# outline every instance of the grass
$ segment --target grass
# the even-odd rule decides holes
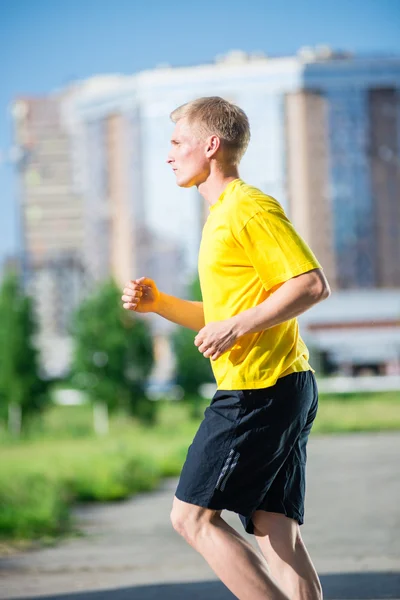
[[[193,419],[193,405],[171,402],[158,402],[158,425],[145,427],[121,414],[111,417],[109,435],[100,438],[93,435],[91,407],[87,406],[70,407],[58,406],[51,408],[40,420],[33,423],[22,439],[14,441],[4,430],[0,430],[0,540],[42,540],[54,539],[74,529],[69,510],[75,502],[121,500],[138,492],[154,489],[162,477],[179,475],[188,448],[207,402],[198,400],[198,417]],[[400,394],[393,392],[361,394],[321,395],[318,415],[312,433],[335,433],[369,431],[400,430]]]
[[[319,410],[313,428],[313,433],[330,433],[363,432],[400,430],[400,392],[381,392],[377,393],[353,394],[320,395]]]

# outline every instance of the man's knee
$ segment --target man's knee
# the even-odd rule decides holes
[[[174,529],[177,533],[183,537],[186,537],[187,533],[188,527],[189,514],[183,511],[178,507],[174,504],[171,511],[170,517],[172,525]]]
[[[198,538],[210,524],[211,520],[215,514],[215,511],[186,503],[174,498],[173,506],[170,517],[172,525],[176,532],[184,538],[190,545],[194,546]]]

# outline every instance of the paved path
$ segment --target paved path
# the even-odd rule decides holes
[[[56,547],[21,554],[0,560],[0,599],[49,597],[60,600],[198,600],[232,600],[233,596],[216,579],[206,563],[172,529],[169,522],[170,505],[176,482],[170,479],[156,493],[140,495],[126,502],[77,508],[76,515],[85,533],[84,537],[66,540]],[[340,436],[312,437],[309,443],[308,485],[306,523],[302,528],[303,536],[322,579],[326,600],[377,600],[389,598],[400,600],[400,434],[364,434]],[[235,514],[225,512],[225,518],[241,532],[241,525]]]

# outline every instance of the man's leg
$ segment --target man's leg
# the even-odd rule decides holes
[[[241,536],[222,519],[219,511],[199,507],[179,500],[175,496],[171,515],[171,519],[174,529],[196,550],[201,554],[224,584],[241,600],[294,600],[284,593],[270,574],[269,569],[263,557]]]
[[[293,600],[322,600],[322,588],[316,571],[301,537],[299,525],[296,521],[281,514],[263,511],[256,511],[253,516],[254,532],[260,548],[271,570],[272,574],[286,594]]]

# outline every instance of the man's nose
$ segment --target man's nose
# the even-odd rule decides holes
[[[166,160],[167,163],[170,164],[172,163],[174,159],[173,158],[171,155],[171,153],[169,153]]]

